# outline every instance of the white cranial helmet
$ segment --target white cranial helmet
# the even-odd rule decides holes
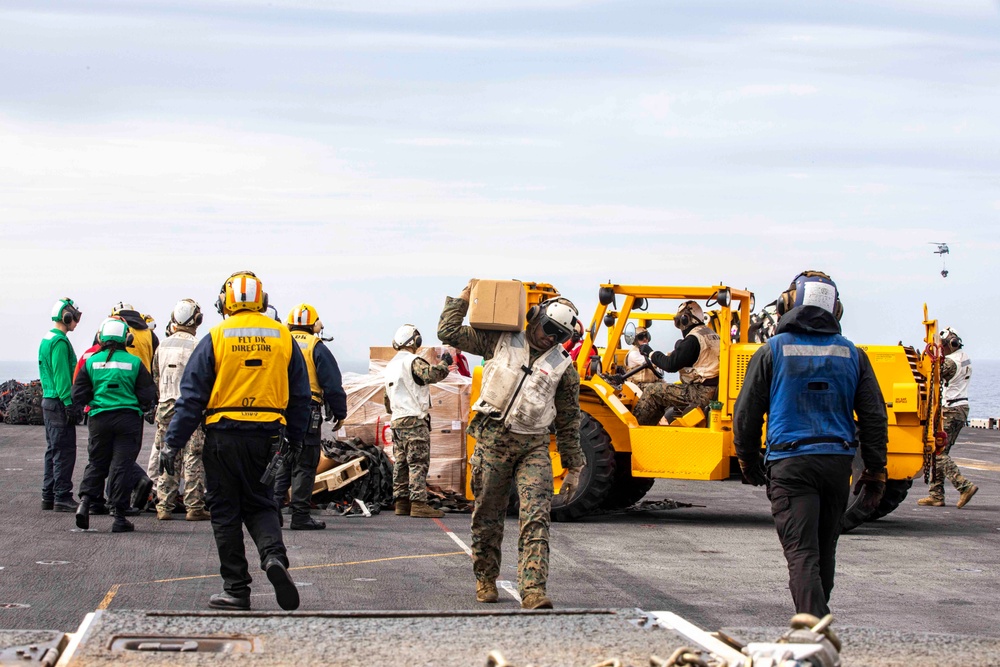
[[[571,338],[576,328],[577,320],[575,308],[563,298],[542,304],[541,318],[542,316],[541,326],[542,332],[546,335],[555,338],[557,344],[561,344]]]
[[[202,321],[202,315],[200,307],[198,303],[191,299],[183,299],[177,303],[171,313],[171,321],[175,326],[190,327],[196,327],[200,325]]]
[[[412,324],[406,324],[398,328],[394,336],[392,345],[394,349],[399,350],[408,347],[419,347],[422,343],[422,338],[420,332]]]

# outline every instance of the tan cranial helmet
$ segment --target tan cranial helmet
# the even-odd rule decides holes
[[[693,300],[689,300],[680,304],[673,320],[675,327],[682,330],[687,328],[695,324],[703,324],[705,320],[705,315],[703,310],[699,304]]]

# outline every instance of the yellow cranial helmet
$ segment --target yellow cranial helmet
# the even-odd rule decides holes
[[[218,312],[224,316],[229,315],[241,310],[249,310],[259,312],[264,311],[267,307],[267,295],[263,290],[261,282],[252,271],[238,271],[227,278],[222,287],[216,305]]]
[[[315,333],[319,333],[323,327],[322,323],[315,308],[311,305],[307,303],[302,303],[295,306],[289,313],[286,322],[287,327],[303,327],[310,328]]]

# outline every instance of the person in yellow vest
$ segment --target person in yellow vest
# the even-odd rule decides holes
[[[126,348],[128,352],[140,358],[147,371],[151,373],[153,356],[159,344],[158,338],[153,331],[155,327],[155,322],[150,326],[151,319],[143,315],[130,304],[123,302],[119,302],[112,308],[111,317],[119,318],[125,321],[129,328],[130,337]]]
[[[342,385],[342,377],[337,361],[321,337],[323,325],[315,308],[311,304],[303,303],[294,307],[288,314],[286,325],[302,353],[307,367],[310,384],[311,397],[310,416],[301,454],[294,469],[287,467],[277,475],[275,482],[275,494],[280,502],[291,487],[291,517],[290,526],[291,530],[320,530],[326,527],[325,522],[313,519],[310,515],[310,503],[320,454],[322,411],[326,405],[326,421],[333,421],[333,431],[339,429],[340,422],[347,416],[347,397]]]
[[[202,422],[206,436],[203,454],[207,506],[220,559],[223,592],[210,597],[210,608],[249,610],[251,578],[245,554],[243,529],[244,525],[258,549],[261,567],[274,588],[279,607],[288,611],[299,607],[299,594],[288,572],[288,562],[272,485],[261,480],[278,447],[287,450],[286,466],[300,453],[309,418],[310,390],[307,366],[288,329],[265,315],[267,296],[259,279],[250,271],[238,271],[225,280],[215,306],[225,319],[196,345],[182,376],[174,417],[169,425],[161,453],[161,469],[174,476],[176,457]]]

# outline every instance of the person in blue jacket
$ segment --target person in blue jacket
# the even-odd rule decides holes
[[[776,529],[789,566],[789,586],[797,612],[822,617],[829,613],[829,601],[834,582],[836,548],[843,515],[849,501],[853,459],[859,450],[865,469],[854,490],[861,495],[862,511],[873,512],[885,490],[888,429],[886,409],[880,388],[867,355],[842,335],[839,320],[843,310],[835,283],[824,272],[808,271],[799,274],[778,300],[779,320],[775,334],[751,357],[734,411],[734,441],[745,484],[766,485]],[[761,462],[761,437],[765,413],[767,417],[766,451]]]

